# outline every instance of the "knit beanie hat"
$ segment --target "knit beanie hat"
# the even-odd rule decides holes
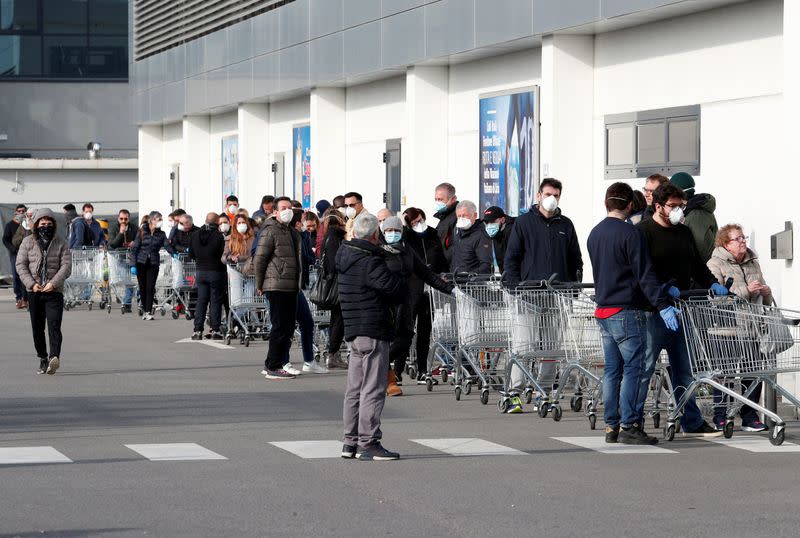
[[[670,182],[676,186],[680,188],[685,192],[687,196],[692,197],[695,193],[695,181],[693,177],[689,174],[685,172],[678,172],[671,177]]]
[[[388,229],[402,230],[403,228],[402,220],[396,216],[390,216],[385,219],[381,225],[381,231],[383,232]]]

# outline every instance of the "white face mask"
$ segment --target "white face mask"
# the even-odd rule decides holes
[[[462,217],[461,217],[457,219],[456,224],[456,228],[461,229],[466,229],[472,226],[472,223],[470,219]]]
[[[178,230],[182,232],[186,232],[186,226],[182,224],[178,224]]]
[[[160,220],[156,220],[152,222],[154,230],[155,229],[160,229],[162,226],[162,221]]]
[[[356,209],[352,207],[347,207],[345,211],[345,214],[347,218],[352,219],[356,217]]]
[[[412,227],[413,231],[420,234],[424,233],[427,229],[426,221],[422,220],[416,224]]]
[[[554,212],[558,207],[558,199],[554,196],[550,195],[542,199],[541,205],[544,210],[548,212]]]
[[[230,230],[230,224],[226,223],[223,223],[219,225],[219,230],[224,234],[228,233]]]
[[[30,228],[29,221],[26,219],[22,221],[21,226],[26,230],[30,230]]]
[[[339,207],[338,210],[343,216],[346,216],[346,207]]]
[[[278,217],[281,223],[288,224],[292,220],[294,212],[290,207],[279,212]]]
[[[245,234],[247,230],[247,224],[243,223],[239,223],[238,225],[237,223],[236,229],[239,234]]]
[[[92,220],[93,216],[93,213],[90,211],[86,211],[83,215],[85,220],[90,221],[88,220]]]
[[[229,213],[234,214],[238,211],[239,207],[237,205],[233,205],[233,204],[228,206]]]
[[[682,222],[684,215],[684,210],[680,207],[675,207],[669,214],[668,218],[671,224],[674,225],[680,224]]]

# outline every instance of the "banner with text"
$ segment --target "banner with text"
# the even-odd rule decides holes
[[[310,125],[301,125],[293,128],[293,138],[294,142],[293,155],[294,185],[294,198],[302,203],[304,209],[311,209],[311,182],[310,159]]]

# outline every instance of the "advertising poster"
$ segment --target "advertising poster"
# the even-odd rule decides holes
[[[223,199],[230,195],[238,196],[238,136],[235,135],[222,138],[221,144],[222,148],[222,195]]]
[[[508,215],[515,216],[525,212],[534,204],[538,181],[538,87],[508,93],[489,95],[480,97],[479,113],[480,123],[479,133],[480,147],[479,170],[479,212],[491,206],[501,206]]]
[[[302,203],[304,209],[311,209],[311,182],[310,159],[310,125],[301,125],[293,128],[293,138],[294,142],[293,155],[294,185],[294,198]]]

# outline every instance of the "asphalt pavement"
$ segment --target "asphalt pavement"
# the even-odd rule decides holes
[[[522,415],[500,415],[493,397],[483,406],[475,392],[456,403],[449,386],[426,387],[404,384],[405,396],[388,400],[383,417],[384,444],[403,455],[397,462],[358,462],[339,459],[344,372],[305,376],[289,381],[267,381],[260,375],[267,344],[257,341],[250,347],[182,341],[192,333],[190,323],[165,317],[147,323],[133,316],[82,309],[65,313],[62,367],[55,376],[37,375],[27,312],[16,311],[7,291],[0,291],[0,536],[210,536],[654,536],[796,536],[798,525],[796,501],[800,496],[800,431],[791,415],[784,446],[772,447],[765,436],[737,431],[729,442],[677,438],[643,451],[605,452],[601,429],[590,431],[586,417],[566,410],[561,422],[541,418],[528,405]]]

